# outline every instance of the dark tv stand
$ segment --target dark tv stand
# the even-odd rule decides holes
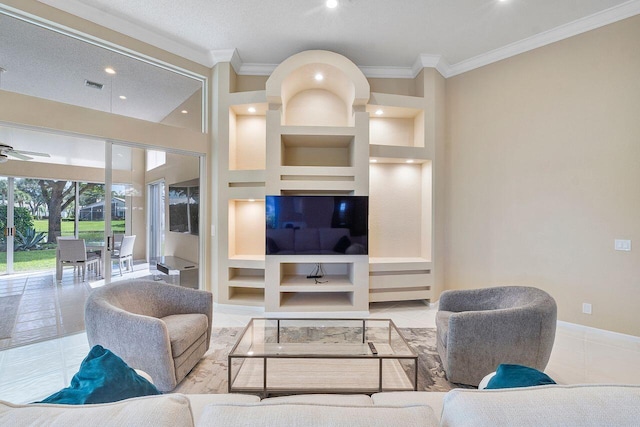
[[[173,256],[163,256],[157,264],[157,270],[171,277],[173,283],[178,285],[195,289],[198,289],[198,264]]]

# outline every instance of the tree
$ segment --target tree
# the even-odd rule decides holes
[[[16,179],[16,188],[26,194],[30,196],[30,199],[26,200],[32,215],[35,219],[39,217],[39,208],[47,204],[42,194],[42,190],[38,183],[38,180],[34,179]]]
[[[86,206],[104,199],[105,197],[105,189],[104,185],[96,185],[91,188],[86,189],[80,198],[79,206]]]
[[[38,180],[39,185],[44,199],[47,205],[49,213],[48,230],[48,243],[55,243],[57,237],[61,235],[61,227],[62,211],[68,207],[75,199],[75,189],[74,182],[70,181]],[[80,183],[79,195],[100,185],[93,183]]]

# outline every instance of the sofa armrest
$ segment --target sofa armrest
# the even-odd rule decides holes
[[[576,385],[570,386],[546,385],[533,387],[490,390],[468,390],[456,389],[447,393],[444,398],[444,407],[441,419],[441,427],[455,426],[459,427],[531,426],[637,426],[640,418],[640,386],[610,385]]]

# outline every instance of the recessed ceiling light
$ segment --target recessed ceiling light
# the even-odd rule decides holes
[[[120,95],[119,98],[123,100],[125,100],[128,98],[126,96],[122,95]]]
[[[326,5],[327,7],[332,9],[337,7],[338,5],[338,1],[336,0],[327,0],[326,3]]]
[[[405,161],[407,162],[405,163],[414,163],[414,160],[410,159]]]
[[[376,116],[377,115],[381,115],[383,114],[383,110],[379,109],[375,111]]]
[[[316,81],[321,81],[325,78],[324,77],[321,73],[317,73],[314,77]]]
[[[188,110],[182,110],[181,113],[183,114],[187,114],[188,112]]]
[[[370,163],[377,163],[377,159],[372,159],[371,158]]]
[[[249,113],[254,113],[256,112],[256,108],[254,107],[249,107],[248,110]]]
[[[116,72],[113,68],[109,67],[106,67],[104,71],[109,74],[116,74]]]
[[[255,199],[248,199],[249,202],[255,202]]]

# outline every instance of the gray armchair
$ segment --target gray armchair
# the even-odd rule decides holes
[[[151,376],[156,387],[162,391],[171,391],[188,374],[201,358],[209,347],[212,321],[212,294],[208,292],[146,280],[133,280],[106,285],[95,289],[89,294],[85,307],[85,323],[88,340],[91,347],[98,344],[118,355],[132,368],[143,370]]]
[[[496,370],[497,366],[502,363],[518,364],[527,366],[543,371],[549,360],[555,336],[557,313],[555,300],[546,292],[532,287],[506,286],[472,290],[453,290],[442,292],[439,303],[439,310],[436,316],[437,336],[437,348],[448,380],[455,383],[477,386],[484,376]]]

